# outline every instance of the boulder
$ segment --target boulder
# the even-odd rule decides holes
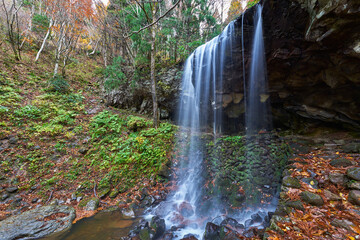
[[[352,180],[348,182],[347,185],[347,186],[349,189],[360,190],[360,181],[356,181]]]
[[[346,167],[351,166],[354,164],[351,161],[345,158],[338,158],[340,159],[335,159],[330,162],[330,166],[331,165],[334,167]]]
[[[72,222],[75,218],[75,211],[73,207],[62,205],[52,205],[50,206],[45,206],[37,208],[31,210],[15,216],[10,217],[0,222],[0,239],[35,239],[44,237],[50,234],[59,232],[67,230],[71,227]]]
[[[220,240],[220,229],[221,227],[213,223],[209,222],[206,224],[205,231],[203,238],[205,240]]]
[[[221,222],[220,226],[224,226],[228,225],[234,228],[244,228],[244,226],[243,225],[238,223],[235,219],[231,218],[227,218],[225,219]]]
[[[260,215],[259,213],[255,213],[257,214],[253,214],[252,213],[251,218],[254,222],[255,223],[259,223],[263,221],[263,219]]]
[[[98,208],[99,204],[99,199],[97,198],[92,198],[88,200],[84,208],[85,210],[90,211],[94,211]]]
[[[287,201],[285,204],[286,206],[296,209],[303,211],[305,210],[305,209],[301,201]]]
[[[340,173],[334,172],[336,173],[331,173],[329,174],[329,178],[330,182],[336,185],[344,185],[345,181],[346,181],[345,176],[345,175]]]
[[[301,188],[301,185],[299,180],[295,178],[289,176],[285,176],[283,179],[283,186],[294,188]]]
[[[333,193],[328,190],[325,189],[324,192],[325,198],[330,201],[337,201],[341,200],[341,197]]]
[[[192,234],[188,234],[184,236],[181,240],[198,240],[198,238],[196,238],[196,236]]]
[[[307,203],[316,206],[321,206],[325,203],[324,202],[321,196],[318,195],[307,191],[305,191],[300,194],[302,200]]]
[[[360,206],[360,191],[358,190],[351,190],[349,193],[348,197],[348,201],[353,204],[356,205]]]
[[[151,219],[150,226],[154,232],[153,237],[153,239],[157,239],[161,237],[165,232],[166,228],[165,224],[165,220],[158,217],[159,216],[155,216]]]
[[[193,207],[192,207],[190,203],[184,201],[180,204],[179,209],[180,214],[184,217],[189,217],[193,215],[194,213]]]
[[[349,177],[351,179],[358,181],[360,181],[360,167],[355,167],[353,168],[349,168],[346,173],[347,177]]]
[[[352,142],[354,143],[349,143],[342,146],[343,151],[346,153],[360,153],[360,143],[358,143]]]

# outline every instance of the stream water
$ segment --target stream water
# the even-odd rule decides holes
[[[110,212],[102,212],[95,215],[93,217],[81,219],[81,220],[74,224],[70,230],[44,238],[44,240],[77,240],[81,239],[92,240],[119,240],[128,235],[133,226],[137,224],[141,218],[132,218],[124,216],[120,211],[112,211]]]

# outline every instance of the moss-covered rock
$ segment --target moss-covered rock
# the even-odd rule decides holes
[[[345,158],[338,158],[340,159],[335,159],[330,162],[330,166],[331,165],[335,167],[346,167],[351,166],[354,164],[351,161]]]
[[[119,189],[115,189],[111,191],[109,195],[110,198],[116,198],[119,193]]]
[[[169,166],[165,164],[162,164],[160,167],[158,174],[160,176],[166,179],[169,179],[170,178],[171,170]]]
[[[153,239],[157,239],[161,237],[164,233],[166,229],[165,222],[165,220],[158,217],[159,216],[155,216],[151,219],[150,226],[151,227],[154,234]]]
[[[141,229],[139,235],[140,240],[151,240],[150,233],[151,235],[150,230],[151,229],[145,228],[143,229]]]
[[[98,195],[100,199],[101,199],[105,198],[110,191],[111,190],[110,187],[106,187],[108,188],[103,188],[99,193]]]
[[[316,206],[321,206],[325,203],[324,202],[321,196],[318,195],[307,191],[305,191],[300,194],[302,200],[307,203]]]
[[[88,211],[93,211],[97,209],[99,205],[99,199],[97,198],[84,198],[84,199],[80,201],[78,206],[81,208],[83,208]]]
[[[285,176],[283,179],[283,186],[294,188],[301,188],[301,185],[299,180],[295,178],[289,176]]]
[[[289,201],[285,203],[286,206],[296,209],[304,211],[305,209],[301,201]]]

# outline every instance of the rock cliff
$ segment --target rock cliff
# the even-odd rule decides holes
[[[269,98],[265,94],[263,101],[270,101],[275,126],[283,126],[295,128],[302,128],[308,123],[328,123],[341,127],[360,129],[360,2],[348,0],[266,0],[261,2],[263,6],[264,36],[266,52],[269,87]],[[253,18],[255,8],[250,8],[244,14],[244,18],[240,17],[235,21],[236,31],[236,43],[233,48],[232,59],[227,58],[227,70],[225,74],[223,90],[219,93],[224,111],[224,122],[229,131],[237,131],[242,129],[245,109],[242,58],[243,51],[245,58],[245,74],[247,80],[251,56],[251,49],[253,34]],[[173,70],[169,70],[168,78],[166,71],[160,78],[160,107],[163,111],[163,117],[175,116],[176,98],[179,89],[180,79]],[[151,104],[150,91],[140,97],[132,95],[115,99],[122,91],[115,91],[113,95],[108,95],[108,104],[130,107],[141,112],[151,111]],[[128,104],[118,104],[127,99]],[[242,50],[242,41],[244,41],[244,50]]]
[[[308,119],[312,122],[326,122],[353,128],[360,128],[360,1],[346,1],[288,0],[272,1],[263,1],[264,37],[265,42],[268,72],[269,90],[272,112],[275,123],[296,128],[298,123]],[[248,51],[251,47],[252,24],[253,9],[249,9],[244,16],[245,62],[247,66],[251,57]],[[241,28],[241,18],[239,18],[237,26]],[[230,86],[237,86],[233,82]]]

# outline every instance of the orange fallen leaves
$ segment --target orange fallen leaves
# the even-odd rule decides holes
[[[331,239],[335,238],[340,239],[356,239],[354,235],[360,235],[360,215],[355,211],[349,211],[349,209],[360,209],[347,201],[349,190],[339,185],[335,185],[330,182],[328,178],[329,173],[335,171],[344,174],[349,167],[336,167],[329,165],[332,159],[330,154],[321,149],[307,154],[300,154],[291,160],[294,160],[291,176],[299,179],[311,177],[313,182],[318,181],[318,189],[312,187],[314,184],[309,185],[301,181],[301,189],[296,189],[290,188],[286,193],[286,200],[290,200],[294,201],[299,199],[299,194],[303,191],[309,191],[320,195],[324,201],[324,205],[318,207],[304,204],[305,211],[295,210],[286,217],[291,220],[287,222],[278,222],[277,225],[283,232],[282,234],[275,231],[266,231],[270,235],[269,239]],[[360,163],[360,155],[354,155],[337,152],[334,158],[345,158]],[[331,224],[335,219],[346,220],[354,224],[348,229],[335,226]],[[341,201],[328,201],[325,196],[324,188],[341,197]]]

